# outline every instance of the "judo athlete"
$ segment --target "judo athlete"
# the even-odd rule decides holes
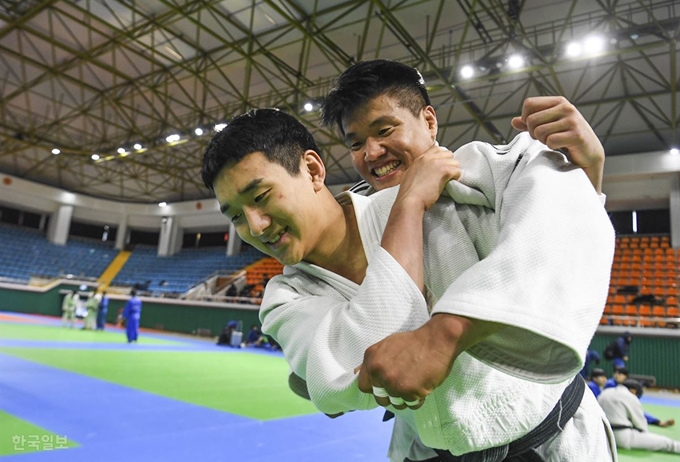
[[[99,301],[99,305],[97,315],[97,321],[96,326],[97,330],[104,330],[105,326],[108,309],[109,298],[104,290],[101,295],[101,300]]]
[[[324,185],[325,169],[311,134],[292,117],[275,110],[257,110],[238,117],[212,139],[204,155],[202,174],[205,184],[213,188],[223,211],[245,241],[286,265],[283,275],[272,278],[267,287],[262,308],[263,331],[278,340],[294,372],[305,381],[314,406],[330,415],[377,406],[373,394],[361,392],[356,370],[371,371],[385,357],[390,367],[377,367],[390,374],[371,379],[374,388],[388,391],[390,408],[405,418],[427,446],[446,450],[449,455],[473,454],[481,460],[496,461],[527,452],[548,461],[582,460],[585,454],[597,460],[615,460],[607,433],[604,415],[582,380],[574,380],[606,299],[613,248],[613,231],[600,201],[584,173],[526,134],[505,147],[473,142],[454,153],[435,145],[433,138],[417,140],[423,153],[403,175],[400,188],[390,188],[367,197],[346,193],[336,200]],[[449,188],[448,180],[460,177],[459,161],[467,183]],[[560,306],[560,317],[553,316],[552,306]],[[445,185],[452,198],[439,196]]]
[[[138,332],[140,323],[142,307],[142,302],[138,296],[136,290],[132,289],[130,293],[132,297],[127,302],[124,308],[122,316],[125,321],[127,340],[128,338],[128,343],[137,342],[138,338]]]
[[[602,391],[605,387],[607,380],[606,374],[604,370],[599,368],[592,369],[591,380],[587,383],[588,387],[592,392],[596,398],[600,395]]]
[[[99,303],[99,299],[98,294],[90,293],[87,300],[86,304],[87,314],[84,320],[83,329],[86,330],[95,330],[96,326],[96,322]]]
[[[365,195],[399,184],[403,173],[423,151],[414,150],[410,143],[419,135],[436,137],[437,119],[421,75],[412,67],[390,60],[375,60],[357,63],[343,72],[326,98],[323,107],[323,118],[326,125],[335,127],[347,141],[355,168],[365,180],[349,190]],[[521,116],[511,120],[515,129],[527,132],[553,149],[561,149],[567,153],[571,162],[583,168],[599,195],[601,191],[604,160],[604,149],[592,129],[575,107],[562,97],[533,97],[524,102]],[[437,454],[422,445],[415,434],[397,417],[389,453],[393,461],[402,462],[407,455],[410,460],[431,460]],[[393,132],[403,132],[403,128],[410,128],[406,136],[395,136]],[[304,381],[297,377],[291,377],[290,382],[297,384]]]
[[[75,320],[76,300],[77,296],[74,291],[69,291],[64,297],[62,303],[62,309],[63,313],[62,318],[62,327],[66,327],[67,322],[70,328],[74,327]]]
[[[617,446],[624,449],[640,449],[654,451],[660,451],[680,454],[680,442],[648,431],[648,423],[645,417],[644,410],[639,400],[642,395],[642,385],[634,380],[628,379],[615,387],[603,390],[597,400],[608,418],[615,435]]]

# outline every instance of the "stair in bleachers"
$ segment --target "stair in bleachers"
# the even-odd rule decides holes
[[[108,288],[115,277],[125,264],[129,258],[131,251],[121,250],[112,261],[110,264],[97,280],[100,285],[100,290],[105,290]]]

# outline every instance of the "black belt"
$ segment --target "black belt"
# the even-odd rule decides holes
[[[639,432],[642,432],[643,430],[636,428],[632,426],[618,425],[610,425],[612,430],[621,430],[626,429],[635,430]]]
[[[578,374],[575,379],[565,389],[558,402],[546,418],[535,428],[524,436],[506,445],[465,454],[461,456],[455,456],[447,451],[435,449],[441,462],[543,462],[542,458],[534,449],[540,446],[563,430],[564,426],[575,414],[583,398],[585,389],[585,380]]]

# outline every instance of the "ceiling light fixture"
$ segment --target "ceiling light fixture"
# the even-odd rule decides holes
[[[567,45],[566,50],[566,56],[570,58],[575,58],[581,55],[582,51],[582,47],[580,43],[574,42],[572,42]]]
[[[139,151],[140,150],[141,150],[143,146],[139,143],[137,143],[133,145],[134,149]]]
[[[511,69],[517,69],[521,68],[524,64],[524,60],[522,56],[518,55],[512,55],[508,60],[508,64]]]
[[[169,143],[171,143],[179,141],[181,137],[180,136],[179,134],[173,134],[166,137],[166,141]]]
[[[215,131],[218,132],[222,131],[228,125],[225,123],[219,123],[215,125],[214,128]]]
[[[601,36],[597,36],[593,35],[595,36],[590,36],[586,38],[584,44],[584,48],[588,54],[596,54],[602,52],[604,49],[604,40]]]
[[[56,148],[55,148],[50,152],[55,155],[59,155],[61,153],[60,149]]]
[[[97,154],[92,154],[91,157],[92,160],[96,161],[100,159],[100,156]]]
[[[194,132],[195,132],[196,136],[202,136],[203,134],[204,133],[202,128],[196,128]]]
[[[465,65],[461,70],[460,73],[462,78],[467,79],[468,79],[474,76],[474,71],[473,67],[469,65]]]
[[[118,148],[117,152],[120,154],[122,154],[126,153],[126,149],[122,147]]]

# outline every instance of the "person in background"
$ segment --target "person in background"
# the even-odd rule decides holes
[[[238,330],[239,325],[239,321],[231,320],[224,326],[222,331],[217,340],[217,345],[235,346],[232,343],[232,337]]]
[[[592,370],[591,376],[591,380],[587,382],[588,387],[593,393],[597,398],[601,392],[604,388],[607,381],[605,370],[598,368]]]
[[[83,330],[96,330],[96,324],[99,301],[98,294],[91,292],[88,297],[86,304],[87,314],[84,320]]]
[[[623,383],[627,380],[629,380],[629,373],[627,368],[623,367],[619,367],[614,370],[612,378],[608,379],[604,385],[604,389],[613,388]],[[656,425],[662,427],[672,426],[675,423],[673,419],[662,421],[649,413],[645,412],[644,414],[647,421],[651,425]]]
[[[626,367],[626,363],[629,358],[629,348],[632,341],[632,335],[628,332],[624,332],[617,340],[608,345],[607,349],[612,351],[604,356],[611,356],[611,359],[615,368],[621,368]]]
[[[245,342],[245,346],[250,346],[259,347],[263,346],[263,336],[258,325],[253,325],[251,329],[246,337]]]
[[[97,330],[104,330],[105,328],[106,319],[108,310],[109,298],[106,291],[103,291],[101,295],[101,300],[99,301],[99,305],[97,315],[97,321],[96,326]]]
[[[596,350],[588,350],[585,356],[584,362],[584,366],[580,373],[584,379],[588,379],[590,375],[590,369],[593,364],[599,365],[601,360],[600,355]]]
[[[680,441],[676,441],[664,436],[649,432],[648,424],[643,407],[639,399],[643,392],[643,387],[638,381],[627,379],[615,387],[604,389],[598,398],[598,402],[604,411],[611,425],[618,447],[625,449],[639,449],[653,451],[667,452],[680,454]]]
[[[73,328],[75,323],[76,298],[77,296],[74,291],[70,291],[64,295],[62,303],[62,309],[63,313],[62,318],[62,327],[66,327],[67,323],[69,328]]]
[[[607,380],[603,388],[612,388],[624,382],[628,378],[629,374],[628,369],[624,367],[618,367],[614,369],[612,377]]]
[[[138,296],[136,290],[132,289],[130,293],[131,297],[125,305],[122,316],[125,322],[126,328],[126,332],[128,343],[137,342],[142,309],[142,302]]]

